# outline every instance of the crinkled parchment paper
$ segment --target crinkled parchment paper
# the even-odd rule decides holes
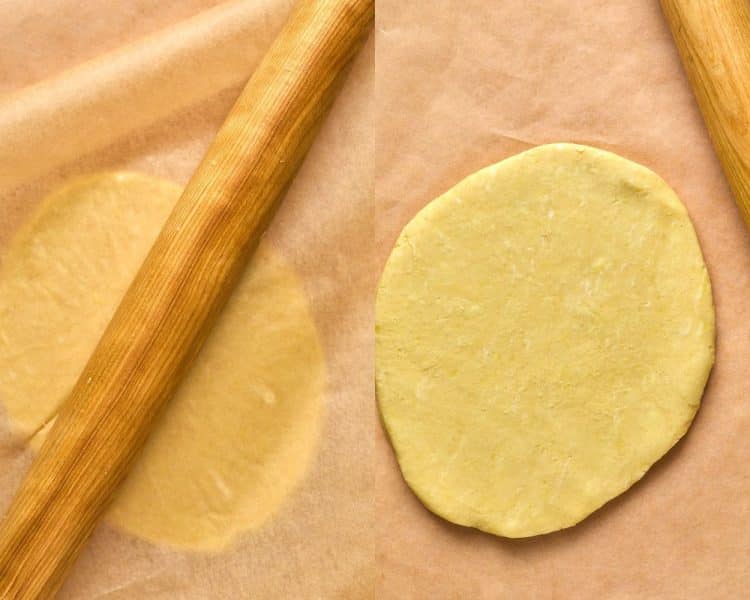
[[[371,299],[378,271],[372,249],[372,103],[374,46],[371,39],[357,58],[345,86],[266,236],[301,275],[326,354],[328,390],[325,400],[323,432],[316,458],[300,485],[267,524],[244,535],[234,547],[217,554],[182,551],[154,545],[122,533],[102,522],[62,590],[61,598],[109,599],[302,598],[372,598],[375,572],[372,522],[374,406],[372,402]],[[221,3],[214,0],[47,0],[40,2],[10,0],[0,3],[0,251],[47,191],[72,176],[112,169],[134,170],[186,183],[241,89],[291,9],[293,0],[245,0]],[[32,456],[12,435],[6,418],[0,418],[0,511],[5,509]]]
[[[378,1],[376,18],[376,197],[378,255],[381,268],[401,228],[421,207],[469,173],[537,144],[558,141],[582,142],[611,150],[654,169],[676,189],[695,223],[710,272],[716,302],[718,337],[716,364],[700,411],[688,435],[636,485],[573,529],[537,538],[512,542],[446,523],[428,512],[405,486],[382,429],[377,436],[377,553],[381,574],[381,597],[405,599],[732,599],[746,597],[750,582],[750,238],[733,203],[656,0],[436,0],[428,2]]]

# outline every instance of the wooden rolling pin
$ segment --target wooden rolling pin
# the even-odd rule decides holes
[[[666,16],[690,82],[714,145],[745,223],[750,230],[750,2],[746,0],[661,0],[662,9]]]
[[[48,598],[55,593],[147,437],[154,422],[194,358],[273,213],[278,200],[300,164],[328,107],[332,102],[343,73],[369,28],[374,13],[373,0],[301,0],[241,95],[183,193],[76,384],[11,505],[0,529],[0,599]]]

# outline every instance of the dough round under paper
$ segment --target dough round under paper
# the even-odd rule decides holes
[[[631,486],[684,435],[696,412],[714,359],[714,313],[709,279],[692,223],[674,192],[650,170],[610,153],[585,146],[556,144],[538,147],[473,174],[422,209],[403,230],[388,261],[378,288],[376,314],[376,380],[380,411],[406,482],[429,509],[452,522],[508,537],[524,537],[558,530],[576,523]]]
[[[319,440],[324,382],[324,359],[301,282],[281,256],[267,244],[262,243],[193,366],[177,392],[107,514],[106,520],[145,539],[181,547],[211,550],[225,546],[244,531],[259,526],[275,513],[305,472]],[[71,388],[181,191],[172,183],[133,173],[106,173],[74,180],[51,194],[6,251],[0,271],[0,400],[17,428],[37,445],[47,429],[33,435],[55,412]]]

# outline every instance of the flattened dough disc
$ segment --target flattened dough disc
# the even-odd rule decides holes
[[[453,522],[507,537],[525,537],[570,527],[631,486],[686,432],[697,410],[714,359],[714,315],[709,278],[695,234],[685,208],[665,182],[648,169],[610,153],[585,146],[556,144],[538,147],[473,174],[424,208],[403,230],[386,265],[378,290],[376,314],[376,380],[380,411],[406,482],[430,510]]]
[[[321,428],[325,382],[324,356],[302,284],[290,265],[267,242],[262,242],[192,367],[178,389],[106,515],[107,521],[142,538],[176,547],[212,551],[228,546],[247,530],[258,528],[274,516],[305,474],[316,451]],[[75,382],[182,190],[176,184],[137,173],[113,172],[77,178],[51,193],[4,254],[0,275],[0,402],[17,430],[29,436],[54,416]],[[46,427],[31,439],[34,445],[48,432]]]

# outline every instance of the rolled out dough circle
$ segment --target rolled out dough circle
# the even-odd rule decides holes
[[[244,531],[259,526],[272,516],[303,476],[316,449],[320,431],[324,385],[324,358],[301,283],[285,260],[267,244],[262,242],[205,344],[105,517],[110,523],[146,539],[179,547],[207,550],[223,548]],[[5,252],[0,272],[0,400],[17,429],[30,436],[55,413],[72,386],[179,195],[181,188],[169,182],[134,173],[104,173],[73,180],[51,194]],[[34,447],[46,433],[46,427],[31,439]]]
[[[406,482],[428,508],[449,521],[507,537],[526,537],[572,526],[635,483],[686,432],[698,408],[714,357],[714,313],[709,279],[696,236],[685,209],[672,190],[652,171],[606,151],[570,144],[554,144],[535,148],[471,175],[421,210],[401,233],[384,270],[376,299],[376,384],[380,411]]]

